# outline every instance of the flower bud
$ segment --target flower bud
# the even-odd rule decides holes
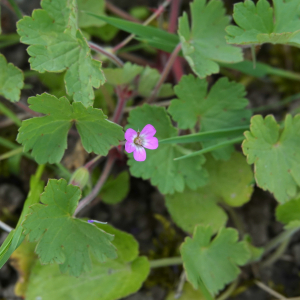
[[[69,184],[71,184],[77,186],[81,189],[83,189],[86,185],[88,182],[90,175],[90,174],[87,168],[83,167],[80,167],[73,173],[69,182]]]

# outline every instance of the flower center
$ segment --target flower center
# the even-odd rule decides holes
[[[139,136],[139,132],[137,136],[134,140],[134,144],[139,146],[143,146],[143,139]]]

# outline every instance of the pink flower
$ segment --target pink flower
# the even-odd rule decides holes
[[[126,142],[125,144],[125,148],[126,152],[131,153],[133,152],[133,156],[136,161],[145,161],[146,157],[146,152],[144,148],[151,149],[157,149],[158,147],[158,139],[154,136],[156,132],[155,128],[150,124],[148,124],[143,128],[141,132],[137,132],[134,130],[130,128],[126,130],[125,135]]]

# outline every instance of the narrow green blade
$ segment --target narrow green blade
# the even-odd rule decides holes
[[[185,143],[191,143],[204,141],[208,141],[226,137],[231,137],[237,135],[239,135],[249,128],[248,124],[247,126],[243,126],[226,129],[224,129],[212,131],[203,132],[192,134],[164,139],[159,141],[160,144],[166,144]]]

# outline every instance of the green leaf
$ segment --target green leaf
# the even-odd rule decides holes
[[[56,180],[49,180],[44,192],[41,197],[42,204],[35,204],[30,207],[30,213],[23,223],[24,233],[28,235],[30,242],[38,242],[35,251],[39,257],[42,264],[56,263],[60,264],[60,270],[63,272],[69,271],[70,275],[77,276],[84,272],[91,270],[92,264],[90,254],[94,255],[99,262],[104,262],[108,259],[113,259],[117,257],[116,250],[110,242],[113,240],[113,236],[101,230],[94,225],[73,217],[76,208],[81,195],[80,189],[76,186],[68,185],[64,179]]]
[[[94,17],[104,21],[124,31],[125,31],[138,36],[136,38],[141,40],[156,48],[160,49],[167,52],[172,52],[176,46],[179,42],[179,39],[177,35],[169,33],[163,30],[157,28],[136,23],[124,20],[117,18],[110,17],[97,15],[96,14],[88,13],[90,15]]]
[[[159,190],[164,194],[173,194],[175,191],[182,192],[187,185],[190,189],[195,189],[206,184],[207,178],[207,172],[201,167],[205,161],[204,156],[199,156],[181,161],[175,162],[174,158],[178,157],[181,153],[181,149],[176,145],[164,144],[159,146],[156,150],[150,150],[146,149],[147,157],[144,162],[138,162],[133,159],[133,154],[128,154],[129,158],[128,162],[131,174],[136,177],[141,177],[144,179],[151,179],[151,183],[158,186]],[[132,128],[135,130],[142,130],[145,125],[151,124],[155,127],[157,140],[169,138],[177,135],[177,130],[172,126],[171,121],[165,109],[161,107],[152,106],[145,104],[141,107],[139,107],[131,111],[128,120],[129,124],[126,128]]]
[[[251,195],[253,191],[252,183],[253,175],[250,167],[246,162],[245,158],[239,152],[234,152],[228,161],[217,161],[209,155],[204,166],[209,174],[208,184],[204,188],[199,188],[195,191],[186,190],[182,193],[177,193],[165,196],[166,205],[175,223],[185,231],[192,233],[196,225],[211,226],[214,233],[226,224],[227,220],[227,215],[222,208],[218,206],[218,202],[224,202],[231,206],[240,206],[250,200]]]
[[[227,204],[234,207],[243,205],[250,200],[253,190],[253,174],[251,168],[247,163],[245,158],[242,154],[238,152],[234,152],[228,161],[216,161],[213,157],[209,156],[204,166],[207,170],[209,174],[209,179],[208,188],[216,195],[222,198],[223,201]]]
[[[235,82],[231,82],[225,77],[218,80],[208,93],[207,88],[208,84],[206,80],[197,78],[192,75],[183,76],[179,83],[174,89],[178,99],[172,100],[168,110],[174,120],[178,122],[179,128],[184,129],[193,128],[198,121],[200,124],[200,132],[205,132],[240,126],[248,124],[251,115],[251,111],[244,108],[248,105],[248,100],[244,98],[245,94],[245,90],[243,86]],[[233,146],[228,146],[220,150],[213,151],[214,158],[228,160],[233,150]],[[208,147],[216,144],[216,141],[202,141],[203,147]],[[224,138],[218,141],[220,142],[228,140]]]
[[[252,262],[252,263],[260,260],[263,255],[265,250],[264,249],[263,247],[257,247],[253,246],[251,237],[249,236],[251,235],[246,234],[243,239],[243,241],[245,241],[247,247],[251,255],[248,261],[248,262]]]
[[[44,73],[45,71],[52,72],[61,72],[66,70],[65,81],[67,93],[73,97],[75,102],[81,102],[86,106],[92,105],[94,97],[93,87],[97,88],[104,83],[105,79],[101,69],[101,62],[92,59],[89,47],[81,32],[77,27],[76,16],[76,0],[42,0],[41,5],[43,9],[34,10],[31,18],[27,16],[17,23],[18,32],[21,37],[21,42],[30,45],[27,50],[30,57],[29,61],[32,69]]]
[[[179,28],[178,32],[182,45],[182,49],[184,56],[195,73],[201,78],[219,72],[219,67],[218,62],[231,63],[242,61],[243,58],[241,49],[227,45],[225,38],[225,27],[229,24],[230,20],[229,16],[225,16],[225,9],[222,1],[212,0],[206,4],[206,0],[196,0],[190,5],[192,22],[191,29],[189,27],[188,15],[185,12],[179,20]]]
[[[158,70],[150,67],[146,66],[142,72],[139,79],[138,90],[139,95],[143,96],[144,97],[149,97],[160,78],[161,76]],[[162,84],[157,96],[160,97],[169,97],[173,95],[174,95],[173,89],[171,84]]]
[[[44,93],[44,94],[29,98],[28,101],[32,110],[46,114],[46,116],[38,117],[23,121],[16,140],[24,145],[24,152],[28,151],[32,148],[32,155],[38,163],[54,163],[60,161],[67,146],[67,133],[74,122],[81,138],[83,146],[87,152],[92,152],[103,155],[107,155],[111,145],[119,145],[119,140],[123,140],[124,136],[122,127],[108,120],[101,110],[90,107],[86,108],[80,103],[73,102],[71,105],[65,97],[58,99],[51,95]]]
[[[103,70],[107,79],[107,83],[111,84],[115,86],[122,85],[128,85],[132,90],[137,89],[140,96],[146,97],[150,96],[154,88],[161,76],[157,69],[154,69],[147,66],[144,68],[138,65],[132,64],[130,62],[126,62],[122,68],[107,68]],[[158,96],[163,97],[169,97],[173,95],[173,90],[171,84],[163,84],[158,92]],[[139,75],[136,82],[132,81]]]
[[[222,208],[218,206],[217,202],[220,200],[218,196],[214,194],[211,188],[203,187],[205,188],[200,188],[195,191],[192,191],[187,189],[182,193],[176,193],[172,195],[167,195],[165,198],[167,208],[171,216],[173,221],[181,228],[185,231],[189,233],[193,233],[195,226],[200,224],[205,226],[210,225],[213,232],[216,232],[227,223],[227,215]]]
[[[105,1],[103,0],[77,0],[78,18],[78,26],[81,28],[92,26],[95,26],[100,27],[102,26],[106,23],[87,14],[86,12],[93,12],[99,14],[104,14],[105,10]]]
[[[235,22],[238,26],[228,26],[226,30],[228,34],[227,39],[228,43],[239,44],[261,44],[265,43],[294,45],[300,47],[300,22],[299,18],[300,14],[300,4],[298,0],[291,0],[287,1],[283,0],[273,0],[274,6],[274,16],[273,14],[273,10],[267,0],[259,0],[256,6],[252,0],[246,0],[245,2],[235,4],[233,17]]]
[[[293,80],[300,81],[300,74],[278,68],[273,67],[269,65],[262,63],[256,62],[256,67],[257,68],[253,69],[253,63],[254,62],[245,60],[245,61],[239,63],[233,64],[220,64],[220,66],[231,69],[239,71],[245,74],[247,74],[255,77],[260,78],[264,77],[268,75],[273,75]]]
[[[131,62],[126,62],[123,67],[124,68],[108,68],[104,69],[104,73],[108,83],[109,83],[116,86],[121,85],[127,84],[131,83],[136,76],[142,72],[143,68],[143,67],[133,64],[129,63]]]
[[[161,50],[171,53],[179,42],[179,39],[177,35],[168,33],[159,29],[127,21],[109,17],[99,16],[100,19],[105,21],[110,24],[120,29],[137,35],[136,39],[141,39],[150,45]],[[283,77],[288,78],[299,81],[300,77],[299,74],[277,68],[274,68],[266,64],[261,63],[257,62],[256,69],[253,69],[253,63],[250,61],[244,61],[237,63],[229,63],[218,61],[218,63],[220,66],[240,71],[246,74],[249,74],[256,77],[260,77],[264,76],[268,74],[277,75]],[[221,39],[223,41],[223,35]],[[98,16],[91,14],[96,17]]]
[[[65,72],[61,73],[53,73],[47,72],[45,73],[37,73],[37,75],[40,80],[42,84],[48,88],[48,93],[58,98],[65,96],[66,97],[71,101],[71,97],[67,95],[65,88],[64,77],[65,76]],[[94,92],[97,93],[98,89]]]
[[[100,192],[100,198],[101,196],[103,202],[107,204],[116,204],[122,201],[127,195],[129,191],[130,185],[130,177],[128,172],[127,171],[123,171],[115,178],[111,177],[107,180]]]
[[[159,140],[160,144],[165,144],[172,143],[170,144],[183,143],[192,143],[206,141],[217,140],[217,139],[226,137],[226,138],[234,136],[241,134],[247,129],[250,127],[247,124],[246,126],[234,127],[226,129],[222,129],[204,132],[201,132],[193,134],[184,135],[176,137],[168,138],[169,139]]]
[[[300,146],[300,115],[297,115],[293,118],[288,114],[284,123],[284,128],[282,131],[272,115],[267,116],[264,120],[259,114],[251,118],[250,132],[248,131],[245,132],[245,139],[242,146],[244,153],[247,157],[248,164],[255,164],[255,178],[258,186],[265,190],[269,190],[279,202],[283,203],[294,197],[300,184],[300,153],[298,150]]]
[[[7,63],[6,59],[5,58],[1,53],[0,55],[0,71],[1,69],[0,76],[0,95],[2,95],[6,98],[13,102],[15,102],[19,101],[20,97],[20,92],[24,85],[24,78],[23,73],[20,69],[16,67],[11,63]]]
[[[240,272],[239,266],[243,265],[248,261],[250,254],[245,243],[246,242],[237,242],[238,238],[238,233],[235,229],[229,228],[222,228],[214,239],[211,241],[213,232],[211,227],[204,227],[199,225],[195,229],[193,238],[187,237],[181,247],[181,252],[188,281],[198,290],[201,281],[212,295],[216,295],[227,284],[234,280]]]
[[[282,223],[291,225],[293,222],[297,222],[297,223],[299,227],[300,219],[300,199],[294,199],[286,203],[279,205],[276,209],[276,219]]]
[[[83,274],[78,278],[73,277],[61,273],[56,265],[41,265],[38,261],[32,269],[26,294],[26,299],[33,300],[40,297],[44,300],[63,300],[67,299],[78,300],[86,299],[93,300],[99,300],[99,296],[103,300],[113,300],[120,299],[139,290],[142,284],[147,277],[150,270],[148,261],[146,257],[138,257],[138,244],[135,239],[131,235],[107,225],[103,227],[101,224],[100,228],[116,236],[113,243],[118,250],[119,259],[113,260],[109,260],[104,264],[99,263],[92,257],[93,268],[91,272]]]

